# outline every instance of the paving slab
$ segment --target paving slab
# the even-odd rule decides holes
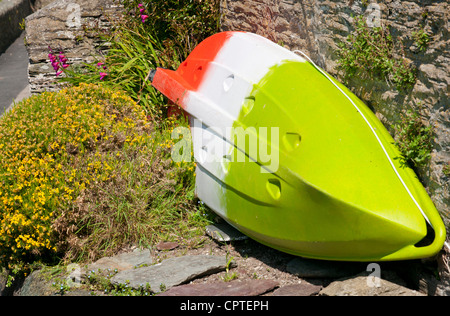
[[[262,279],[258,280],[250,280],[246,281],[234,280],[230,282],[207,283],[182,285],[174,287],[167,291],[158,295],[159,296],[256,296],[261,295],[273,290],[279,286],[279,282],[274,280],[267,280]]]
[[[165,260],[158,264],[146,267],[135,269],[122,271],[115,275],[111,280],[112,285],[126,284],[135,289],[149,284],[153,293],[158,293],[165,289],[169,289],[173,287],[190,281],[196,278],[226,270],[228,262],[226,256],[200,255],[186,256],[171,258]]]
[[[121,271],[133,269],[139,267],[151,265],[153,262],[150,251],[149,249],[135,249],[134,251],[130,252],[123,253],[115,256],[109,257],[104,257],[91,264],[88,265],[87,270],[89,271],[108,270],[106,269]]]

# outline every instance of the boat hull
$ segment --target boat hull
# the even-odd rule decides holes
[[[222,32],[208,39],[197,47],[177,71],[158,69],[152,84],[191,115],[194,152],[197,163],[196,186],[198,196],[215,212],[236,228],[259,242],[288,253],[316,259],[360,261],[375,261],[413,259],[432,256],[440,250],[445,240],[445,227],[433,203],[412,170],[399,165],[399,153],[391,136],[369,108],[346,88],[311,62],[255,34],[240,32]],[[431,231],[434,235],[433,240],[424,246],[416,246]]]

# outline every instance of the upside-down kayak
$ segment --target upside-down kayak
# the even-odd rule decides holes
[[[413,259],[433,256],[441,249],[445,240],[445,227],[437,210],[413,171],[399,164],[400,154],[387,130],[366,105],[347,89],[308,59],[286,49],[258,35],[244,32],[222,32],[210,37],[197,46],[176,71],[158,68],[152,79],[153,86],[186,111],[193,118],[192,125],[194,153],[197,164],[196,187],[198,197],[215,212],[240,231],[259,242],[288,253],[316,259],[358,261],[375,261]]]

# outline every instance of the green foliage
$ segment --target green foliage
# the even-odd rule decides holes
[[[339,57],[338,64],[338,69],[342,71],[344,81],[359,75],[363,79],[365,78],[385,80],[395,85],[399,89],[405,89],[413,85],[416,80],[413,69],[402,60],[394,57],[395,48],[393,39],[387,27],[368,27],[363,16],[355,17],[355,31],[347,37],[346,41],[339,44],[340,49],[338,53]]]
[[[194,163],[174,163],[171,158],[171,131],[176,125],[185,123],[174,120],[168,121],[161,130],[149,122],[142,108],[123,92],[91,84],[81,84],[77,87],[66,88],[57,93],[44,93],[30,98],[18,104],[0,119],[0,266],[17,273],[27,268],[28,264],[36,260],[44,260],[56,255],[72,260],[94,259],[100,256],[113,254],[123,246],[132,243],[148,246],[161,239],[176,239],[178,235],[193,238],[203,234],[202,229],[207,222],[193,201],[194,191]]]
[[[144,4],[145,12],[149,18],[143,23],[145,31],[153,36],[163,43],[167,47],[172,48],[176,51],[179,61],[184,60],[196,45],[209,36],[217,32],[219,28],[219,2],[214,0],[155,0],[133,1],[127,0],[123,3],[130,12],[137,11],[139,2]],[[132,14],[130,19],[135,19]]]
[[[430,36],[423,30],[425,29],[420,29],[419,31],[413,32],[412,33],[412,37],[416,45],[419,49],[421,51],[425,51],[427,48],[431,40]]]
[[[394,126],[397,137],[396,144],[400,150],[402,155],[400,159],[401,164],[413,168],[420,167],[424,167],[431,157],[433,134],[432,126],[426,126],[420,118],[418,113],[407,110],[406,114],[401,114],[401,120]]]
[[[69,68],[65,70],[67,77],[63,79],[71,84],[100,82],[126,91],[138,104],[142,105],[148,115],[154,118],[160,118],[164,117],[166,102],[163,96],[151,86],[149,79],[150,70],[160,67],[175,69],[188,56],[192,49],[204,39],[219,30],[219,12],[218,1],[214,0],[148,1],[142,1],[144,13],[147,17],[143,23],[138,8],[139,1],[127,1],[123,4],[129,13],[116,25],[116,29],[110,37],[104,39],[110,44],[107,56],[97,56],[97,61],[91,64],[87,64],[81,69]],[[101,66],[97,66],[97,62],[104,62]],[[106,76],[100,77],[101,72],[106,73]]]
[[[443,168],[443,172],[445,176],[450,176],[450,162],[446,164]]]
[[[113,271],[101,271],[100,269],[96,271],[94,270],[88,271],[87,275],[86,284],[91,291],[101,291],[103,294],[111,296],[148,296],[152,295],[151,287],[150,287],[149,283],[143,284],[137,289],[133,289],[129,284],[129,282],[122,284],[112,284],[110,280],[117,272],[117,269]]]

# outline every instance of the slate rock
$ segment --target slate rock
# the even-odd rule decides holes
[[[320,291],[319,295],[324,296],[425,296],[425,294],[410,289],[398,284],[379,278],[375,281],[372,276],[370,280],[365,272],[354,277],[338,280],[333,282]]]
[[[174,287],[158,296],[258,296],[273,290],[279,286],[279,282],[272,280],[267,280],[259,279],[257,280],[252,280],[246,281],[234,280],[230,282],[208,283],[182,285]]]
[[[312,284],[303,280],[300,284],[296,284],[288,285],[282,287],[274,291],[273,296],[310,296],[317,295],[320,291],[322,288],[322,286]]]
[[[157,245],[156,246],[157,250],[162,251],[172,250],[178,247],[179,245],[178,243],[174,242],[161,242]]]
[[[127,270],[146,265],[150,265],[153,263],[149,249],[135,249],[134,251],[120,254],[112,257],[104,257],[93,263],[87,266],[87,270],[90,271],[106,270],[108,269],[112,270],[112,271],[116,269],[120,272],[121,271]]]
[[[307,259],[298,257],[292,260],[288,263],[286,268],[288,272],[302,278],[341,278],[347,276],[355,275],[363,271],[365,271],[367,264],[356,263],[352,262],[347,262],[327,261]]]
[[[8,273],[5,271],[0,271],[0,296],[6,296],[7,292],[8,292],[8,288],[6,287],[8,278]]]
[[[115,275],[111,280],[113,285],[123,284],[127,284],[131,287],[137,289],[142,286],[149,284],[153,293],[161,292],[162,284],[165,289],[169,289],[173,287],[190,281],[198,277],[222,271],[226,269],[227,265],[227,258],[223,256],[198,255],[196,256],[186,256],[171,258],[167,259],[156,265],[129,270],[122,271]],[[235,264],[231,263],[231,267]]]
[[[49,296],[55,294],[56,290],[52,285],[52,281],[43,275],[42,276],[41,270],[34,270],[30,275],[26,277],[23,284],[19,290],[13,295],[22,296]]]

